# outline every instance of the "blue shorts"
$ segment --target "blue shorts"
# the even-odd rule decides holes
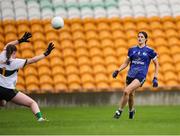
[[[127,75],[126,80],[126,84],[129,85],[134,79],[138,79],[140,82],[142,87],[143,83],[144,85],[145,80],[144,76],[143,78],[141,77],[133,77],[135,78],[129,77]]]

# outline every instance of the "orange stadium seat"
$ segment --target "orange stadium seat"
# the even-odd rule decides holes
[[[66,92],[67,92],[68,89],[66,84],[60,83],[58,83],[54,85],[55,91],[54,89],[53,93]]]
[[[39,82],[42,87],[44,84],[48,84],[52,85],[53,84],[53,80],[52,80],[51,76],[50,76],[46,74],[47,75],[41,75],[39,78]]]
[[[127,47],[128,44],[126,40],[122,39],[118,38],[120,39],[115,39],[114,41],[114,45],[116,48],[123,47]]]
[[[71,24],[71,32],[74,33],[75,31],[79,31],[83,32],[84,30],[82,24],[78,23],[75,23]]]
[[[137,38],[133,37],[135,38],[132,38],[128,40],[128,45],[127,43],[128,47],[128,48],[134,46],[138,44],[137,42]]]
[[[113,39],[115,40],[118,39],[116,40],[121,39],[123,39],[121,40],[126,39],[126,33],[125,35],[124,31],[120,30],[116,30],[112,32]]]
[[[24,72],[24,76],[27,76],[32,75],[37,76],[38,74],[37,69],[36,68],[32,66],[27,66],[29,67],[25,67]]]
[[[2,24],[4,25],[2,26],[11,25],[15,25],[15,20],[13,19],[5,19],[6,20],[3,20]]]
[[[33,32],[32,39],[34,41],[45,41],[45,37],[43,33],[39,32],[35,32],[34,34]]]
[[[54,31],[46,33],[46,40],[47,42],[54,41],[58,41],[59,39],[58,34],[57,36],[56,32],[52,32]]]
[[[34,92],[33,93],[35,92],[36,93],[40,93],[40,90],[39,85],[35,84],[29,84],[29,86],[28,84],[26,88],[28,89],[24,92],[30,93]]]
[[[32,24],[31,26],[31,30],[32,34],[36,33],[37,32],[43,33],[44,32],[43,27],[41,24]]]
[[[20,24],[19,26],[18,24],[17,31],[19,35],[21,35],[25,33],[26,32],[31,32],[30,29],[30,27],[28,25],[24,24]]]
[[[171,63],[172,61],[172,56],[171,56],[168,54],[161,54],[159,58],[159,63],[162,64],[167,63]]]
[[[26,76],[25,79],[26,86],[29,86],[30,84],[34,84],[38,85],[39,83],[38,77],[34,75],[28,75],[30,76]]]
[[[159,48],[157,47],[161,46],[167,46],[168,43],[167,42],[165,38],[159,37],[157,38],[155,38],[154,41],[155,47]]]
[[[40,76],[47,75],[51,76],[52,72],[50,68],[45,66],[41,66],[39,67],[38,68],[38,75]]]
[[[65,23],[63,27],[59,30],[59,33],[66,32],[70,32],[71,30],[70,26],[69,25]]]
[[[75,65],[73,66],[77,65],[78,62],[77,61],[75,58],[76,57],[74,57],[68,56],[70,57],[65,57],[64,60],[64,66],[66,67],[70,65]]]
[[[55,28],[54,30],[52,26],[51,25],[51,24],[45,24],[44,28],[44,32],[47,33],[51,32],[55,32]]]
[[[127,30],[126,33],[126,37],[129,39],[133,38],[137,38],[137,34],[136,30]]]
[[[62,66],[64,65],[64,61],[59,57],[50,57],[50,65],[51,67]]]
[[[163,27],[159,21],[154,21],[149,23],[150,25],[151,30],[160,29],[164,28]]]
[[[5,43],[7,43],[18,39],[17,35],[14,33],[7,33],[5,36]]]
[[[34,52],[31,50],[23,50],[22,53],[22,57],[25,58],[32,58],[34,56]]]
[[[171,54],[180,54],[180,46],[176,45],[175,45],[171,47],[170,48]]]
[[[65,72],[65,68],[63,66],[59,65],[60,66],[52,66],[51,71],[52,69],[52,75],[54,76],[60,74],[64,74]]]
[[[67,48],[63,49],[63,50],[62,54],[64,58],[69,57],[75,57],[75,52],[73,48]]]
[[[168,37],[174,37],[178,38],[179,36],[178,32],[176,30],[172,29],[167,29],[166,31],[165,29],[166,37],[170,38]]]
[[[43,83],[45,84],[40,84],[41,93],[52,92],[53,94],[54,90],[54,86],[53,88],[52,84],[51,84]]]
[[[62,54],[60,50],[57,48],[56,47],[53,51],[53,52],[50,57],[50,58],[59,57],[57,58],[62,58]]]
[[[5,40],[3,34],[0,34],[0,40],[1,44],[3,44]],[[3,47],[2,45],[1,48]]]
[[[86,34],[86,40],[97,39],[99,39],[98,35],[96,31],[94,31],[90,30],[92,31],[87,31]]]
[[[168,48],[169,47],[164,46],[160,46],[157,48],[157,52],[160,54],[169,54],[170,52]]]
[[[100,64],[104,64],[104,58],[100,56],[93,56],[91,59],[91,60],[92,65]]]
[[[73,74],[78,74],[79,73],[79,69],[74,65],[68,65],[70,66],[66,66],[65,71],[66,75]]]
[[[90,83],[94,84],[94,80],[95,82],[94,77],[91,73],[85,73],[81,75],[81,79],[82,83]]]
[[[74,45],[73,45],[75,49],[82,48],[87,48],[87,44],[85,40],[86,39],[79,39],[74,41]]]
[[[101,45],[99,41],[95,39],[91,39],[89,40],[88,41],[87,47],[88,46],[90,48],[96,47],[100,47],[100,45]]]
[[[170,29],[176,29],[176,26],[174,22],[170,21],[163,21],[163,27],[165,30]]]
[[[95,75],[95,80],[97,88],[101,90],[102,89],[109,89],[109,87],[110,87],[108,83],[108,79],[107,75],[102,73],[99,73]]]
[[[74,46],[71,40],[64,40],[60,41],[60,47],[63,51],[65,48],[73,48]]]
[[[76,31],[74,32],[73,32],[72,36],[74,41],[79,40],[77,39],[82,39],[82,40],[86,39],[86,37],[84,33],[82,32],[84,31]]]
[[[72,40],[72,37],[70,32],[64,31],[66,32],[61,32],[59,35],[59,39],[60,41],[65,40]]]
[[[114,48],[110,47],[107,47],[103,49],[103,53],[105,57],[110,56],[116,56],[116,52]]]
[[[78,57],[78,66],[82,67],[80,66],[84,65],[90,65],[91,63],[91,61],[89,57],[87,56],[80,56],[82,57]]]
[[[10,33],[14,33],[15,35],[17,31],[15,26],[10,24],[8,26],[7,24],[4,28],[4,32],[5,34]]]
[[[116,65],[118,61],[116,56],[106,56],[105,59],[105,63],[104,64],[108,66],[108,65],[113,64],[115,64]]]
[[[82,56],[88,56],[89,54],[88,50],[85,48],[78,48],[80,49],[76,49],[76,57],[78,58]]]
[[[44,59],[36,63],[37,65],[37,67],[45,66],[48,67],[50,66],[50,63],[48,59]]]
[[[143,22],[138,22],[137,25],[137,30],[140,31],[149,30],[150,28],[149,29],[149,24],[146,22],[141,21]]]
[[[111,47],[115,46],[114,45],[113,41],[110,39],[103,39],[102,41],[101,39],[101,44],[102,48]]]
[[[101,64],[95,64],[97,65],[93,65],[93,72],[95,75],[99,73],[101,73],[106,74],[107,72],[105,66]]]
[[[174,65],[170,63],[164,63],[163,62],[162,67],[163,72],[172,71],[174,70]]]
[[[111,39],[112,37],[111,33],[109,32],[111,31],[104,30],[102,31],[100,31],[99,34],[99,39],[102,40],[107,39]]]
[[[91,66],[89,65],[83,64],[85,65],[81,65],[79,68],[79,72],[82,76],[84,73],[91,73],[89,74],[93,73],[93,70]]]
[[[105,31],[103,30],[107,31],[110,30],[110,27],[107,23],[103,22],[98,22],[97,25],[97,29],[100,33],[100,31]]]
[[[124,23],[124,30],[127,31],[132,30],[136,31],[136,25],[132,22],[128,22]]]
[[[90,31],[96,31],[97,29],[96,25],[92,23],[85,23],[84,26],[84,30],[85,32]]]
[[[113,22],[110,24],[110,28],[112,32],[117,30],[118,32],[118,30],[123,31],[124,29],[123,25],[119,22]]]
[[[175,54],[174,53],[173,58],[174,63],[179,63],[180,61],[180,54]]]
[[[33,41],[33,45],[32,45],[35,51],[40,49],[45,50],[47,48],[47,44],[46,46],[45,41]]]
[[[70,91],[78,90],[81,89],[81,85],[79,84],[81,84],[81,80],[79,76],[76,74],[71,74],[67,76],[68,87]]]

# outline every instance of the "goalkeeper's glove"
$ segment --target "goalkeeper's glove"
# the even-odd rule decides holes
[[[158,81],[157,77],[154,77],[152,83],[153,81],[153,87],[158,87]]]
[[[116,78],[119,72],[119,70],[115,70],[112,74],[112,77],[115,78]]]
[[[25,34],[19,39],[18,40],[19,43],[26,42],[30,42],[28,39],[32,37],[32,34],[29,32],[25,32]]]
[[[53,42],[49,43],[48,47],[44,53],[45,56],[48,56],[54,48],[55,48],[53,43],[51,43]]]

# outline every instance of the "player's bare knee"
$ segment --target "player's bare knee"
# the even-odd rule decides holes
[[[28,103],[28,105],[26,106],[30,107],[35,104],[37,104],[36,101],[32,100]]]
[[[7,102],[5,100],[1,100],[0,102],[0,106],[3,107],[5,106]]]
[[[125,90],[124,89],[124,94],[125,96],[129,96],[129,92]]]
[[[129,95],[130,97],[134,97],[134,93],[130,93]]]

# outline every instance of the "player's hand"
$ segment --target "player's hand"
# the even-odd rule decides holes
[[[158,87],[158,81],[157,77],[154,77],[152,83],[153,81],[153,87]]]
[[[45,56],[48,56],[54,48],[55,48],[53,43],[51,41],[48,46],[48,47],[44,53]]]
[[[32,37],[32,34],[29,32],[24,32],[26,33],[22,36],[23,37],[18,40],[19,43],[26,42],[30,42],[28,39]]]
[[[119,70],[115,70],[112,74],[112,77],[115,78],[116,78],[119,72]]]

